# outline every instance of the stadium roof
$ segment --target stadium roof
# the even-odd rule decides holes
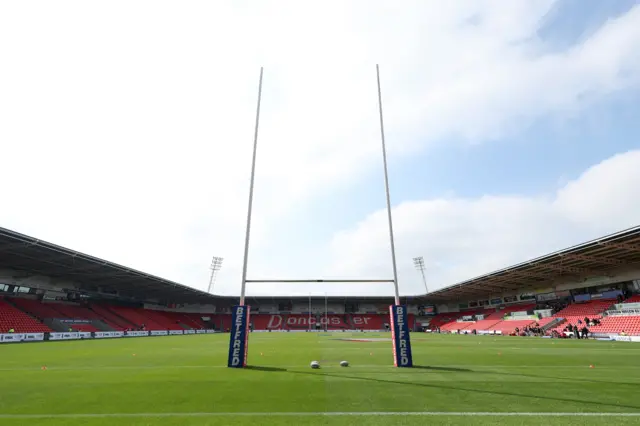
[[[0,268],[5,268],[40,274],[48,277],[68,280],[80,285],[80,290],[97,293],[98,289],[108,292],[117,292],[122,296],[142,301],[151,299],[177,303],[213,303],[221,298],[177,283],[75,251],[0,227]]]
[[[119,296],[140,301],[152,299],[167,303],[189,303],[214,304],[224,306],[230,306],[238,302],[238,297],[214,295],[165,279],[85,254],[7,229],[0,227],[0,269],[4,268],[66,280],[80,286],[79,290],[89,293],[94,292],[110,293],[118,292]],[[372,303],[393,303],[393,297],[342,297],[330,296],[326,299],[333,302],[364,301]],[[263,301],[278,302],[308,300],[308,296],[247,296],[247,303]],[[324,296],[311,296],[315,300],[320,299],[324,300]]]
[[[429,301],[436,302],[440,301],[469,300],[485,298],[511,291],[524,291],[550,286],[555,279],[580,279],[596,276],[605,276],[615,270],[625,266],[640,265],[640,226],[613,234],[540,257],[503,269],[431,292],[426,297]]]
[[[131,298],[139,301],[153,299],[167,303],[202,303],[231,305],[237,301],[237,297],[214,295],[168,280],[50,243],[0,227],[0,268],[12,269],[71,281],[80,286],[80,290],[88,292],[118,292],[120,296]],[[640,265],[640,226],[639,226],[531,260],[491,273],[434,291],[426,295],[402,296],[403,301],[422,302],[436,302],[487,298],[510,291],[525,291],[548,286],[556,279],[579,279],[591,276],[604,276],[623,266]],[[327,296],[330,301],[364,301],[372,303],[386,303],[392,301],[392,297],[355,297]],[[308,296],[247,296],[248,303],[269,300],[274,302],[292,300],[308,300]],[[316,295],[311,299],[325,299]]]

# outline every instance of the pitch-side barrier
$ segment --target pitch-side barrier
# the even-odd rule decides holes
[[[69,340],[92,339],[115,338],[138,337],[151,337],[173,335],[185,335],[208,334],[218,333],[220,332],[212,329],[204,329],[202,330],[163,330],[141,331],[128,331],[124,332],[120,331],[81,332],[58,332],[36,333],[8,333],[0,334],[0,343],[11,343],[32,342]]]

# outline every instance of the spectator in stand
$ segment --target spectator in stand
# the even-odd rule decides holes
[[[15,331],[13,327],[9,329],[8,332],[9,333],[15,333]]]

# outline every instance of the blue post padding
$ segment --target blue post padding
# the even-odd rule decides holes
[[[393,349],[394,365],[397,367],[413,367],[412,355],[409,330],[408,315],[407,307],[402,305],[390,305],[390,318],[392,335]]]
[[[246,367],[247,363],[249,328],[249,322],[250,306],[233,306],[232,321],[230,332],[230,340],[228,360],[228,367],[233,368],[241,368]]]

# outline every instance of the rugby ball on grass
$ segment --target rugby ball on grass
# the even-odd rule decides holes
[[[316,369],[320,368],[320,365],[318,361],[312,361],[310,364],[310,365],[312,369]]]
[[[341,361],[340,364],[341,367],[348,367],[349,365],[348,361]]]

